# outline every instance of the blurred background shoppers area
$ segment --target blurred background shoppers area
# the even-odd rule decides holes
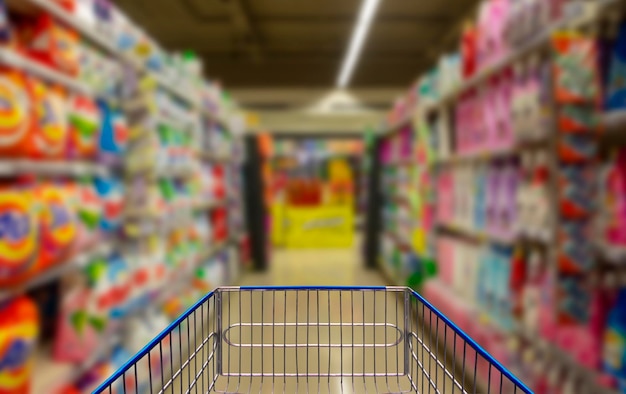
[[[417,291],[538,394],[626,393],[626,0],[364,0],[303,2],[252,0],[0,0],[0,393],[89,393],[205,294],[220,285],[409,286]],[[442,341],[449,355],[464,351],[455,341]],[[482,387],[493,378],[481,368],[474,377]],[[463,368],[443,361],[450,370]]]

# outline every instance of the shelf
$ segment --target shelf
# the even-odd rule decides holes
[[[123,215],[125,219],[144,219],[159,218],[163,215],[161,211],[155,211],[154,209],[146,208],[136,208],[125,210]],[[189,206],[180,207],[179,210],[190,210],[195,211],[206,210],[210,210],[222,207],[227,204],[227,200],[224,198],[218,200],[203,202],[196,203]]]
[[[178,98],[179,100],[184,102],[188,105],[193,108],[198,108],[199,106],[198,100],[193,98],[178,88],[176,84],[168,80],[164,77],[144,67],[143,71],[148,73],[157,83],[160,87],[167,91],[172,95]]]
[[[97,95],[92,91],[89,86],[81,82],[76,78],[55,70],[47,66],[43,65],[20,54],[10,49],[0,48],[0,63],[9,67],[21,70],[46,81],[53,84],[57,84],[78,93],[93,97]]]
[[[86,176],[107,176],[109,172],[107,167],[96,163],[79,162],[34,160],[22,159],[8,160],[0,160],[0,176],[16,176],[26,174],[32,174],[40,176],[61,176],[65,177]]]
[[[611,134],[614,132],[623,132],[626,128],[626,109],[622,110],[615,110],[606,112],[602,117],[602,121],[601,122],[605,128],[606,134]]]
[[[486,232],[468,228],[454,224],[450,223],[439,223],[438,226],[439,228],[449,232],[452,232],[479,242],[487,242],[492,243],[503,246],[513,246],[517,241],[516,237],[510,239],[497,236]]]
[[[224,155],[209,153],[207,152],[200,155],[202,159],[209,162],[224,163],[229,163],[234,162],[233,157],[230,155]]]
[[[596,245],[599,254],[609,262],[619,264],[626,262],[626,247],[613,246],[605,242],[597,242]]]
[[[481,161],[487,161],[512,157],[520,153],[522,149],[522,147],[515,146],[510,148],[466,154],[453,154],[445,158],[438,159],[432,164],[435,165],[455,164],[466,163],[472,161],[480,162]]]
[[[59,264],[48,270],[39,274],[21,285],[0,291],[0,301],[6,300],[43,285],[54,281],[73,271],[79,270],[85,267],[94,259],[99,257],[103,257],[111,253],[113,249],[113,245],[108,242],[104,242],[85,252],[80,253],[70,258],[64,263]]]
[[[381,133],[384,137],[390,135],[404,127],[409,125],[413,119],[414,108],[406,113],[401,119],[383,129]]]
[[[388,166],[399,166],[397,167],[404,166],[410,166],[417,165],[417,161],[411,158],[406,158],[408,159],[399,159],[384,163],[383,164],[383,165]]]
[[[384,235],[391,239],[396,245],[397,246],[404,251],[412,251],[413,247],[408,243],[404,242],[400,236],[395,233],[388,231],[384,231]]]

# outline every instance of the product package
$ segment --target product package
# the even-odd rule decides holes
[[[17,284],[36,272],[40,248],[40,235],[37,210],[32,193],[28,188],[6,187],[0,189],[0,285],[8,285]]]
[[[623,22],[619,29],[618,37],[614,45],[610,63],[610,70],[606,95],[606,102],[605,107],[609,110],[621,110],[626,109],[626,22]]]
[[[0,361],[0,394],[24,394],[30,392],[30,385],[34,371],[34,361],[35,347],[39,331],[39,319],[36,305],[28,297],[20,297],[0,303]]]

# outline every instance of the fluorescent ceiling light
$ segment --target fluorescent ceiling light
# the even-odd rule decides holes
[[[368,33],[374,16],[378,8],[380,0],[362,0],[362,3],[357,22],[353,32],[348,52],[344,60],[339,77],[337,81],[337,86],[344,89],[350,81],[357,61],[360,55],[366,37]]]

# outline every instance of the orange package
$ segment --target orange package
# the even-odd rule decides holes
[[[80,38],[78,34],[74,31],[57,22],[54,18],[47,14],[41,14],[40,16],[26,20],[16,26],[20,42],[26,55],[31,58],[43,64],[72,76],[77,76],[79,72],[79,51]]]
[[[30,85],[35,109],[35,116],[37,121],[29,136],[26,149],[29,157],[40,159],[57,159],[66,157],[68,144],[68,137],[69,131],[66,100],[64,92],[60,89],[51,87],[39,80],[34,78],[27,78]]]
[[[39,334],[39,316],[36,304],[31,299],[21,296],[0,305],[0,394],[23,394],[31,392],[30,386],[34,370],[34,357],[37,338]]]
[[[0,190],[0,286],[19,284],[35,272],[39,246],[39,229],[37,219],[37,213],[31,190],[8,187]]]
[[[38,215],[40,227],[40,252],[37,266],[37,270],[42,271],[58,263],[63,262],[71,250],[71,248],[77,237],[77,220],[71,204],[72,198],[72,192],[68,187],[49,183],[36,186],[35,193],[35,197],[38,204]]]
[[[0,107],[0,154],[4,156],[21,156],[26,155],[28,140],[37,124],[34,109],[33,100],[28,81],[24,73],[3,67],[0,67]]]

